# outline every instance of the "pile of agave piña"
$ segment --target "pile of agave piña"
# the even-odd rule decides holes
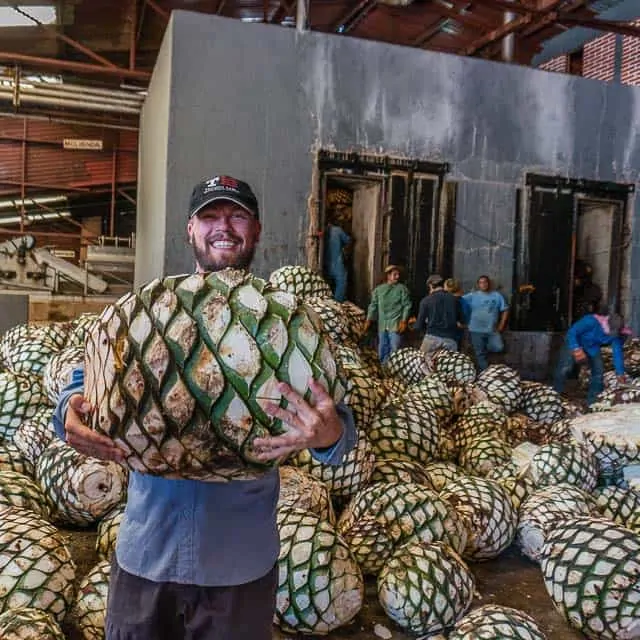
[[[268,422],[254,397],[274,397],[273,380],[312,376],[352,409],[358,433],[357,444],[340,466],[322,465],[305,451],[280,464],[281,487],[277,518],[281,541],[275,621],[284,631],[323,636],[355,620],[364,602],[364,580],[376,580],[379,603],[392,622],[411,636],[472,640],[480,638],[542,640],[545,633],[528,613],[497,605],[474,607],[474,563],[496,558],[513,543],[540,568],[551,600],[569,624],[590,638],[640,638],[640,494],[626,485],[599,486],[600,474],[640,464],[639,405],[627,404],[587,415],[543,384],[522,381],[513,369],[495,364],[479,375],[467,355],[440,351],[428,359],[415,348],[400,349],[381,367],[373,350],[361,346],[365,315],[355,304],[336,302],[322,277],[302,267],[282,267],[266,281],[230,274],[204,280],[156,282],[95,316],[84,316],[73,322],[13,328],[0,340],[0,638],[64,639],[60,625],[71,610],[85,639],[102,638],[110,564],[126,498],[126,469],[77,454],[56,438],[50,421],[55,404],[73,369],[86,361],[92,369],[94,400],[112,399],[115,385],[141,397],[139,424],[153,423],[153,410],[175,407],[177,397],[193,399],[191,418],[203,419],[202,379],[193,363],[215,368],[218,382],[209,378],[207,415],[224,425],[212,429],[212,447],[224,434],[229,445],[219,482],[265,472],[252,460],[250,441],[256,434],[279,427]],[[213,472],[216,462],[180,441],[168,423],[159,426],[170,447],[162,448],[157,434],[122,422],[114,434],[129,451],[129,468],[159,459],[145,452],[163,451],[163,467],[145,470],[168,474],[189,464],[192,477]],[[98,565],[79,577],[60,527],[97,527]],[[226,347],[241,340],[249,344],[245,358]],[[233,418],[240,416],[253,427],[241,435]],[[201,316],[208,319],[205,338]]]

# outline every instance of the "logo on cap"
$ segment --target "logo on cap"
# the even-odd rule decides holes
[[[239,191],[240,187],[239,182],[234,178],[227,176],[217,176],[205,182],[205,186],[203,190],[204,194],[219,190],[230,190]]]

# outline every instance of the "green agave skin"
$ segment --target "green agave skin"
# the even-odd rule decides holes
[[[587,517],[569,517],[563,521],[557,522],[548,535],[542,551],[541,567],[545,586],[555,606],[570,624],[589,638],[604,640],[634,639],[640,637],[640,537],[629,529],[616,525],[607,519],[595,519]]]
[[[73,370],[83,364],[84,360],[84,347],[70,347],[58,352],[49,359],[43,370],[43,386],[49,400],[54,406],[57,405],[59,394],[69,384]]]
[[[450,503],[467,524],[469,532],[469,538],[462,554],[465,559],[476,561],[487,560],[498,556],[512,543],[516,530],[517,514],[508,492],[497,482],[482,478],[462,477],[446,486],[440,497]]]
[[[514,412],[521,403],[522,392],[521,383],[519,375],[516,371],[505,365],[491,365],[480,374],[477,379],[477,385],[486,393],[489,400],[499,405],[508,413]]]
[[[110,572],[110,562],[105,559],[97,563],[82,580],[79,585],[74,610],[77,617],[77,625],[86,640],[103,640],[105,636],[105,621]]]
[[[49,510],[47,505],[45,496],[40,486],[29,477],[23,474],[13,471],[0,471],[0,510],[6,507],[12,506],[33,511],[37,515],[43,519],[47,520],[49,516]]]
[[[46,612],[35,608],[22,607],[11,609],[0,615],[0,639],[5,640],[65,640],[65,636],[54,618]]]
[[[13,471],[31,477],[34,473],[34,467],[29,460],[27,460],[13,442],[7,440],[3,441],[0,437],[0,471]]]
[[[520,410],[533,420],[545,424],[552,424],[561,419],[564,415],[561,396],[552,388],[544,384],[535,382],[524,381],[521,383],[522,391]]]
[[[37,516],[32,512],[24,509],[11,508],[0,511],[0,613],[19,607],[33,607],[51,614],[59,623],[63,621],[74,595],[75,566],[61,534],[54,527]]]
[[[56,437],[52,421],[53,412],[53,408],[49,406],[43,406],[30,418],[23,420],[13,435],[13,443],[25,460],[32,465],[35,465],[36,461],[47,447]]]
[[[36,463],[36,478],[43,490],[51,513],[52,521],[61,524],[87,526],[93,523],[126,498],[127,471],[115,462],[101,460],[83,455],[62,441],[56,439],[43,453]]]
[[[467,535],[463,520],[449,504],[439,498],[437,494],[422,485],[396,482],[374,484],[361,491],[343,511],[337,525],[338,532],[344,537],[365,573],[377,575],[395,548],[413,539],[426,543],[437,541],[445,542],[458,553],[466,547]]]
[[[281,543],[278,565],[278,584],[276,600],[276,621],[283,629],[314,635],[326,635],[338,627],[348,624],[357,614],[363,605],[364,587],[361,571],[346,544],[331,525],[314,514],[296,509],[278,510],[278,526]]]
[[[456,624],[454,629],[449,636],[449,640],[546,640],[546,636],[533,618],[524,612],[508,607],[493,604],[489,604],[475,609],[469,613]]]
[[[332,299],[332,293],[331,288],[321,275],[306,267],[300,266],[285,265],[271,273],[269,280],[269,284],[275,288],[293,294],[301,300],[309,298],[321,298]]]
[[[474,592],[475,582],[466,565],[452,549],[442,542],[427,544],[410,542],[396,550],[379,575],[377,581],[378,598],[387,615],[406,631],[414,635],[428,637],[451,627],[465,612],[471,604]]]
[[[42,404],[48,403],[41,385],[39,376],[17,374],[10,371],[5,371],[0,374],[0,439],[11,439],[23,420],[33,417]]]
[[[269,417],[264,410],[266,403],[287,404],[276,387],[280,380],[288,383],[305,398],[310,398],[309,382],[314,379],[320,382],[337,403],[344,397],[344,387],[318,317],[291,294],[275,289],[244,271],[228,269],[214,273],[190,275],[156,280],[107,308],[88,338],[85,372],[86,397],[96,409],[92,415],[92,427],[114,439],[126,451],[128,465],[135,470],[155,474],[218,481],[258,477],[276,463],[261,464],[253,447],[254,438],[286,431],[280,420]]]
[[[125,504],[121,503],[109,511],[100,521],[97,528],[96,551],[101,559],[111,560],[114,552],[118,533],[121,522],[124,516]]]

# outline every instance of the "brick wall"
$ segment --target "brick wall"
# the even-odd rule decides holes
[[[549,71],[554,72],[566,73],[568,71],[569,57],[568,55],[562,55],[551,59],[545,62],[539,66],[540,69]]]
[[[610,33],[597,38],[585,44],[583,52],[583,68],[582,75],[587,78],[597,79],[608,82],[614,80],[615,68],[616,40],[616,34]]]
[[[622,42],[622,55],[621,78],[622,83],[636,86],[640,86],[640,38],[624,36]],[[640,20],[630,23],[636,26],[640,26]]]

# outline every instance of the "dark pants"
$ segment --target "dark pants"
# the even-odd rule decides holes
[[[129,574],[119,567],[114,557],[111,568],[106,624],[106,640],[271,640],[277,582],[277,566],[265,576],[253,582],[233,587],[204,587],[171,583],[157,583]]]
[[[589,405],[595,401],[598,394],[602,392],[604,388],[604,367],[600,351],[595,356],[588,356],[588,363],[590,368],[591,376],[587,399]],[[563,347],[559,357],[554,376],[554,388],[557,392],[562,393],[564,389],[567,378],[575,368],[576,364],[572,352],[566,344]]]

